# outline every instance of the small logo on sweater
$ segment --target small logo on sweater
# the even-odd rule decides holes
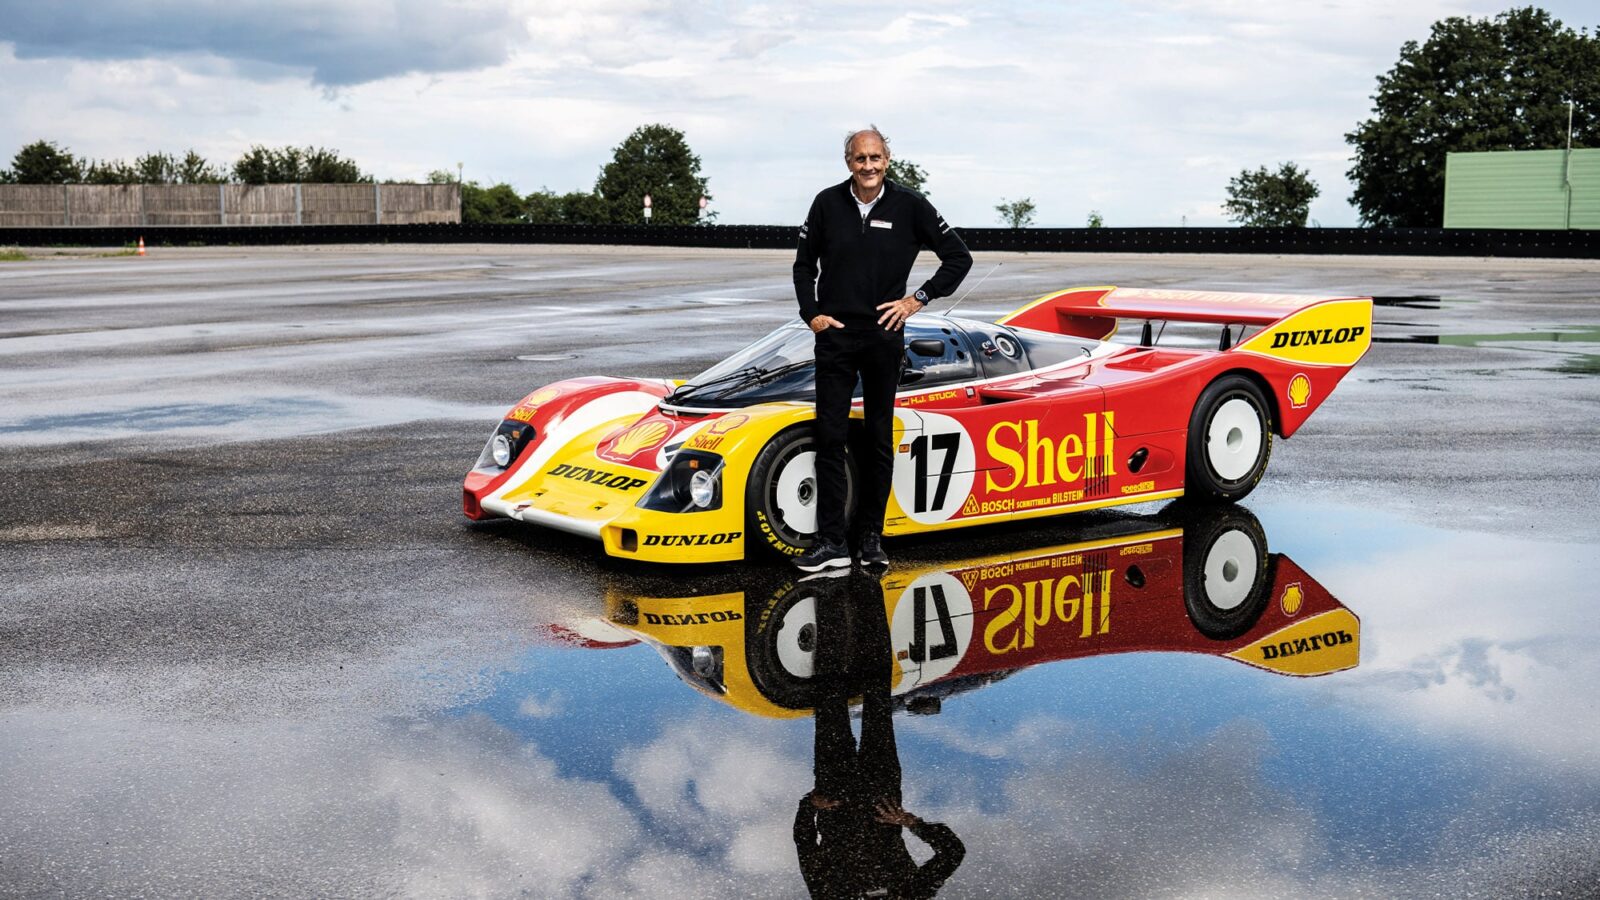
[[[871,227],[887,229],[891,229],[894,224],[890,221],[878,219],[872,219],[869,223]]]

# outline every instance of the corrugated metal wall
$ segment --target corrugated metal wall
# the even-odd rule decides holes
[[[1600,229],[1600,149],[1576,149],[1571,152],[1571,208],[1564,178],[1566,150],[1513,151],[1478,153],[1451,153],[1447,155],[1444,228],[1575,229]]]

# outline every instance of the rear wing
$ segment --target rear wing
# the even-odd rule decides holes
[[[1372,298],[1354,297],[1120,288],[1100,286],[1075,288],[1041,297],[998,320],[999,324],[1101,340],[1115,333],[1117,319],[1206,322],[1222,325],[1265,326],[1261,331],[1227,350],[1254,354],[1310,365],[1352,366],[1364,355],[1371,342]]]

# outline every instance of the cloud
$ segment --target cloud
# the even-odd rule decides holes
[[[218,57],[235,61],[248,73],[262,78],[309,71],[313,83],[324,86],[354,85],[410,72],[458,72],[502,64],[528,31],[517,5],[453,0],[364,0],[331,4],[314,0],[245,0],[226,4],[195,0],[149,0],[131,4],[91,0],[66,4],[0,0],[0,39],[15,44],[17,58],[62,58],[120,60],[182,56]]]

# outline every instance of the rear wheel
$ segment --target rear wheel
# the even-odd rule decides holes
[[[818,526],[817,515],[818,500],[816,466],[816,448],[810,424],[783,431],[762,449],[752,467],[746,490],[746,547],[760,547],[770,554],[786,557],[798,556],[813,545]],[[854,464],[846,454],[846,514],[848,518],[855,505],[856,492]]]
[[[1269,578],[1269,557],[1264,530],[1254,516],[1242,508],[1226,508],[1218,514],[1197,516],[1194,523],[1184,528],[1184,597],[1186,611],[1197,630],[1213,640],[1230,640],[1247,632],[1257,623],[1266,606]]]
[[[1272,425],[1267,399],[1255,382],[1243,375],[1227,375],[1213,382],[1201,393],[1192,413],[1188,432],[1186,493],[1223,500],[1238,500],[1249,493],[1264,474],[1271,451]]]

